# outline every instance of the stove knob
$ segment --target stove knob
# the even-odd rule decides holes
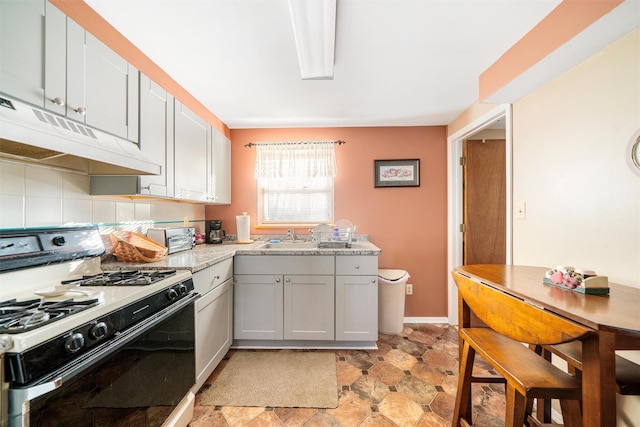
[[[65,344],[65,349],[70,353],[75,353],[79,351],[84,345],[84,336],[80,333],[74,333],[66,339]]]
[[[52,243],[56,246],[62,246],[66,244],[66,240],[65,240],[64,236],[57,236],[52,239]]]
[[[106,323],[102,322],[99,322],[91,327],[90,332],[90,336],[95,339],[98,340],[103,338],[107,335],[108,329]]]
[[[180,295],[186,295],[188,291],[187,286],[184,284],[180,284],[178,287],[178,291]]]
[[[167,293],[167,297],[169,300],[173,300],[177,298],[179,296],[177,291],[175,289],[171,288],[172,289],[169,289]]]

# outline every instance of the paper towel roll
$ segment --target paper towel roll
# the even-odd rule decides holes
[[[237,232],[237,242],[246,242],[250,241],[250,217],[245,211],[242,215],[236,216]]]

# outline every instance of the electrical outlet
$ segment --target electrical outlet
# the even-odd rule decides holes
[[[413,293],[413,285],[411,284],[406,284],[406,295],[412,295]]]

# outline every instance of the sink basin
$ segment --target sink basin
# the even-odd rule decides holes
[[[316,244],[312,242],[300,241],[285,241],[278,243],[273,243],[269,242],[262,245],[259,249],[278,249],[282,250],[297,249],[308,249],[317,248]]]

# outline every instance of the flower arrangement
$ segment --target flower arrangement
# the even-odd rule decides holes
[[[573,290],[577,292],[591,294],[609,294],[608,279],[606,276],[598,276],[594,271],[590,270],[576,269],[569,266],[558,266],[554,269],[547,270],[543,283]]]

